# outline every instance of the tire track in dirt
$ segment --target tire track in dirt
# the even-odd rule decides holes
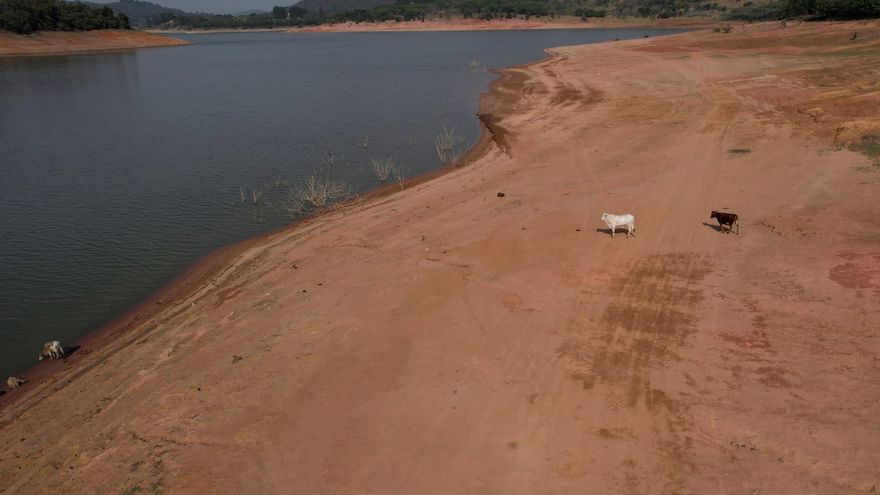
[[[564,365],[568,378],[580,382],[584,390],[602,394],[606,403],[625,413],[647,416],[648,436],[635,435],[635,441],[654,439],[650,447],[662,454],[653,470],[662,470],[668,479],[669,489],[682,486],[687,475],[697,469],[692,454],[692,439],[687,433],[693,423],[687,404],[671,396],[652,382],[652,372],[678,360],[697,324],[697,308],[704,298],[700,283],[709,272],[708,263],[696,255],[686,252],[641,257],[613,279],[610,285],[611,295],[593,332],[567,337],[557,351],[557,355]],[[635,463],[630,463],[622,477],[630,483],[644,475]]]

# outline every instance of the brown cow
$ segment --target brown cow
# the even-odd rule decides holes
[[[727,232],[730,233],[734,224],[737,226],[737,235],[739,232],[738,215],[733,213],[727,213],[715,211],[711,211],[710,219],[717,219],[719,223],[720,230],[724,231],[723,226],[728,224],[728,228]]]

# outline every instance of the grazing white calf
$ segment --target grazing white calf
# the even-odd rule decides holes
[[[606,213],[602,213],[601,220],[606,223],[611,230],[612,237],[614,237],[616,227],[627,226],[627,232],[626,237],[629,237],[630,234],[635,236],[634,229],[635,231],[635,217],[631,214],[615,215]]]
[[[9,377],[6,382],[7,384],[8,390],[12,390],[16,388],[25,383],[26,383],[27,380],[15,377]]]
[[[55,340],[44,344],[42,350],[38,356],[38,360],[42,360],[48,357],[52,359],[58,359],[64,356],[64,350],[59,341]]]

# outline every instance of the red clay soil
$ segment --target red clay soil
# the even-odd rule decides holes
[[[491,128],[472,163],[400,191],[350,205],[293,228],[230,248],[209,260],[190,283],[113,337],[88,343],[68,359],[39,365],[52,373],[0,397],[0,488],[12,493],[290,493],[815,494],[876,493],[880,485],[880,233],[880,163],[846,148],[866,134],[880,134],[880,22],[736,26],[731,33],[695,32],[668,37],[553,49],[550,59],[508,70],[481,102],[481,120]],[[610,236],[599,219],[602,212],[635,214],[637,237]],[[723,209],[740,214],[741,235],[721,233],[708,212]]]
[[[118,50],[122,50],[146,47],[185,45],[191,43],[182,40],[134,30],[123,31],[117,30],[101,30],[97,31],[67,32],[38,32],[31,35],[18,35],[0,30],[0,57],[11,56],[41,55]]]

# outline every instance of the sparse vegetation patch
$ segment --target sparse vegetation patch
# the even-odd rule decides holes
[[[741,7],[731,10],[726,18],[730,20],[758,21],[781,19],[827,20],[832,19],[841,20],[871,18],[880,17],[880,0],[779,0],[758,5],[751,2],[745,2]]]
[[[860,153],[865,155],[873,160],[873,165],[870,167],[859,167],[858,170],[880,170],[880,135],[873,134],[862,136],[861,140],[848,146],[849,150]]]
[[[849,145],[849,149],[852,151],[861,153],[876,160],[880,160],[880,135],[864,135],[859,142]]]

